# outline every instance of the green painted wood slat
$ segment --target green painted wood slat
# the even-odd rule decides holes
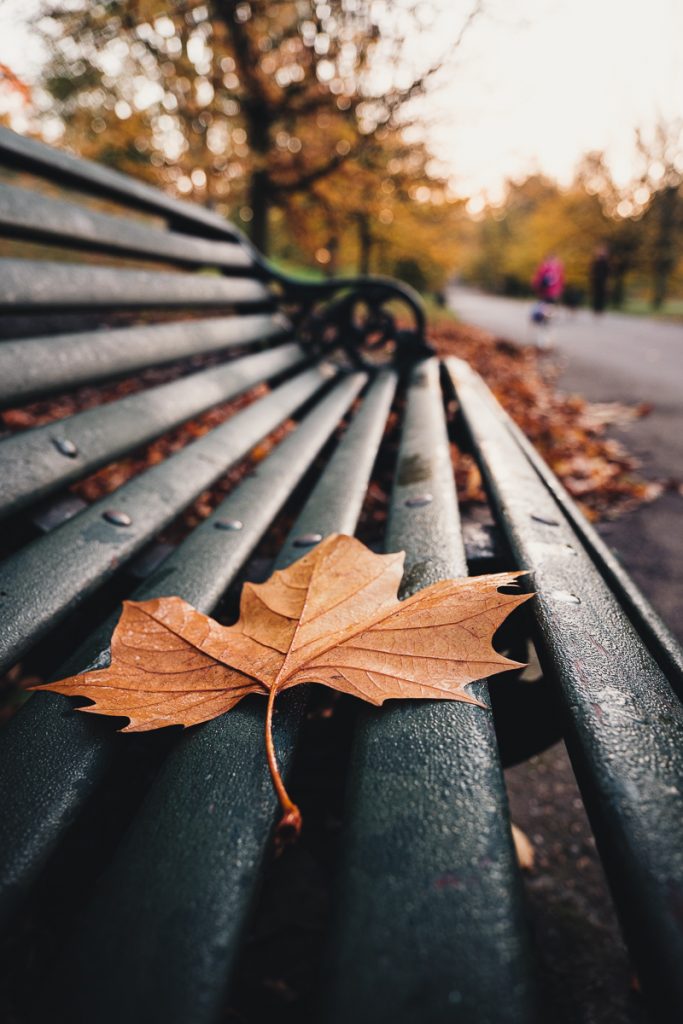
[[[0,517],[14,513],[121,456],[210,408],[234,397],[263,381],[298,367],[306,361],[306,355],[297,344],[287,344],[207,369],[65,418],[50,424],[21,432],[0,443],[0,465],[4,484],[0,498]]]
[[[73,701],[58,694],[36,693],[0,733],[0,836],[0,929],[8,924],[53,851],[106,774],[116,750],[127,739],[113,732],[113,723],[91,716],[72,713]],[[263,534],[332,433],[365,382],[364,374],[354,374],[339,381],[261,465],[258,473],[245,479],[130,596],[139,601],[165,596],[181,596],[203,612],[210,613],[242,567]],[[109,641],[118,616],[112,617],[89,636],[54,676],[60,678],[109,663]],[[224,523],[243,524],[239,529],[224,529]]]
[[[280,314],[248,314],[243,315],[89,331],[24,338],[0,343],[0,408],[13,407],[35,399],[88,384],[97,383],[154,366],[164,366],[179,359],[268,342],[273,344],[287,336],[289,329],[286,320]]]
[[[264,706],[258,699],[248,699],[227,714],[185,733],[162,769],[90,905],[79,936],[67,957],[80,982],[69,987],[69,1009],[74,1019],[85,1014],[103,1024],[146,1024],[153,1019],[169,1024],[207,1024],[216,1020],[240,950],[244,925],[251,910],[278,807],[264,757],[263,740]],[[382,374],[372,386],[307,501],[277,559],[276,568],[283,568],[308,550],[296,543],[299,536],[354,531],[397,380],[391,372]],[[275,725],[275,740],[280,766],[288,774],[306,707],[305,689],[282,695]],[[144,984],[122,987],[106,967],[115,955],[119,970],[141,981],[140,970],[144,964]],[[75,965],[88,963],[84,974]],[[346,486],[339,488],[340,471]]]
[[[175,263],[186,266],[195,265],[247,272],[254,264],[246,248],[237,242],[209,240],[175,232],[164,231],[123,218],[93,211],[80,205],[49,197],[15,186],[0,184],[0,230],[6,236],[61,246],[130,257]]]
[[[485,681],[470,690],[488,709],[441,701],[391,701],[380,708],[360,708],[352,756],[340,882],[322,1019],[333,1024],[412,1024],[415,1020],[469,1024],[529,1024],[536,1016],[535,975],[524,916],[521,883],[512,842],[506,794]],[[436,359],[413,369],[408,389],[385,550],[406,550],[403,597],[436,581],[468,574]]]
[[[520,567],[534,569],[529,584],[538,594],[529,607],[537,626],[542,666],[557,692],[565,723],[565,738],[628,944],[646,994],[662,1021],[679,1021],[683,1015],[683,926],[679,909],[683,883],[683,707],[558,504],[490,401],[484,397],[479,379],[465,362],[450,357],[446,363],[497,517]]]
[[[4,624],[0,636],[0,671],[15,662],[148,542],[249,450],[329,381],[329,375],[317,367],[303,372],[170,457],[142,473],[46,535],[36,540],[0,564],[0,615]],[[112,510],[124,520],[120,523],[110,515]],[[46,576],[52,582],[49,588],[42,585]]]

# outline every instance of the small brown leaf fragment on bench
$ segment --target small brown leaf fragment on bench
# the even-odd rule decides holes
[[[380,706],[386,699],[420,698],[457,700],[478,704],[464,689],[474,680],[520,666],[494,650],[492,636],[509,613],[532,595],[499,591],[515,584],[520,572],[441,581],[400,602],[396,596],[403,573],[404,553],[376,555],[351,536],[332,535],[287,569],[274,573],[264,584],[244,584],[238,623],[224,627],[177,597],[126,603],[112,640],[110,666],[37,688],[90,698],[95,704],[79,710],[130,718],[126,731],[143,731],[169,725],[194,725],[223,714],[251,692],[267,696],[266,745],[270,768],[281,802],[296,829],[298,812],[285,792],[275,761],[271,734],[273,703],[278,692],[306,682],[317,682]]]

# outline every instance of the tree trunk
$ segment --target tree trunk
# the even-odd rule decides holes
[[[270,188],[268,172],[262,168],[252,173],[249,191],[249,203],[252,213],[252,217],[249,227],[249,235],[252,242],[261,253],[268,256],[269,238],[269,220]]]
[[[359,261],[358,270],[360,275],[368,275],[370,272],[370,263],[373,240],[370,225],[370,220],[367,213],[363,212],[357,214],[359,246]]]
[[[234,56],[245,93],[241,105],[252,162],[251,178],[248,189],[248,200],[251,211],[248,232],[252,242],[264,255],[268,255],[269,235],[269,206],[272,201],[272,185],[268,168],[271,151],[271,130],[277,115],[269,101],[268,91],[258,70],[259,58],[258,41],[249,30],[245,21],[236,15],[237,4],[214,2],[212,8],[215,17],[222,20],[234,48]]]
[[[271,146],[270,131],[270,117],[266,105],[259,102],[243,103],[243,111],[246,121],[247,134],[252,155],[253,165],[248,193],[252,215],[249,227],[249,235],[253,243],[264,255],[268,255],[269,243],[269,208],[272,198],[272,192],[268,164]]]
[[[658,215],[653,260],[653,280],[652,303],[653,309],[660,309],[666,299],[669,277],[675,263],[674,247],[676,230],[676,212],[678,191],[677,187],[668,186],[660,194],[658,198]]]
[[[338,276],[339,256],[339,241],[336,235],[334,235],[328,239],[327,248],[330,254],[330,259],[325,271],[326,276],[331,278]]]

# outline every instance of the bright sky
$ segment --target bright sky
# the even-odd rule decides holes
[[[452,80],[443,89],[438,102],[440,124],[431,131],[437,154],[453,169],[459,190],[466,194],[487,191],[495,194],[506,176],[514,176],[536,167],[566,182],[581,154],[592,149],[606,150],[616,178],[627,180],[633,165],[633,137],[635,126],[649,127],[661,116],[668,118],[683,117],[683,0],[488,0],[487,10],[466,35]],[[441,0],[444,21],[466,6],[468,0]]]
[[[485,11],[469,32],[457,56],[455,68],[428,106],[432,147],[453,175],[457,190],[463,194],[487,193],[495,198],[505,179],[538,168],[566,182],[583,151],[605,149],[616,177],[626,180],[632,167],[634,127],[652,125],[660,115],[669,118],[683,117],[683,0],[484,0]],[[0,60],[30,81],[40,64],[41,51],[28,21],[37,0],[0,0]],[[436,0],[440,13],[418,42],[420,55],[436,54],[447,39],[453,38],[472,0]]]

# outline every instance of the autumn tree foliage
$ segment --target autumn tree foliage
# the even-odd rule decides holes
[[[487,207],[473,225],[466,226],[464,268],[466,276],[489,289],[514,294],[529,294],[532,274],[543,254],[555,250],[563,259],[570,287],[578,296],[588,291],[590,262],[598,245],[607,244],[610,256],[610,287],[612,304],[619,307],[624,303],[628,287],[649,298],[652,308],[659,309],[668,295],[683,293],[683,124],[658,124],[650,133],[638,132],[635,141],[636,166],[630,182],[616,182],[603,152],[588,152],[578,164],[573,181],[565,187],[538,173],[520,181],[508,183],[503,203]]]
[[[436,58],[425,62],[413,42],[431,16],[428,2],[387,4],[376,0],[239,0],[110,0],[106,3],[45,1],[41,26],[51,54],[42,82],[50,98],[48,116],[63,124],[63,145],[217,208],[243,222],[259,248],[268,252],[279,222],[282,236],[294,233],[304,248],[319,252],[321,266],[334,265],[343,249],[345,261],[367,270],[388,225],[395,220],[397,199],[430,200],[433,186],[439,202],[445,189],[425,144],[409,132],[416,119],[414,105],[445,66],[479,7],[466,8],[454,38],[443,40]]]
[[[637,145],[641,163],[640,188],[652,196],[644,217],[645,234],[644,245],[647,255],[651,286],[651,300],[654,309],[661,308],[669,292],[673,277],[678,270],[679,282],[683,281],[683,117],[672,121],[660,119],[649,136],[640,130],[637,135]]]
[[[378,138],[367,140],[361,153],[302,194],[290,198],[286,211],[274,210],[276,251],[296,261],[298,255],[311,252],[326,273],[335,274],[352,267],[362,273],[375,272],[395,274],[422,291],[439,285],[452,273],[456,263],[462,223],[466,218],[464,201],[451,197],[446,183],[425,172],[431,156],[422,142],[406,142],[401,135],[381,132]]]

